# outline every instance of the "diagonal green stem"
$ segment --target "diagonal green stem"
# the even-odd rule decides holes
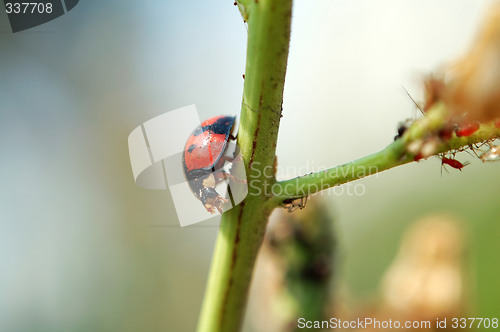
[[[283,200],[304,197],[329,188],[349,182],[414,161],[414,154],[408,151],[408,147],[413,143],[428,137],[430,133],[439,130],[445,121],[447,112],[444,104],[437,104],[434,108],[428,111],[424,117],[416,121],[408,130],[402,138],[387,146],[384,150],[358,160],[328,169],[324,171],[313,173],[300,177],[275,183],[270,191],[274,194],[268,205],[275,205],[283,204]],[[491,124],[483,124],[477,132],[467,137],[460,137],[454,136],[450,139],[437,145],[432,155],[463,149],[495,138],[500,138],[500,129]]]

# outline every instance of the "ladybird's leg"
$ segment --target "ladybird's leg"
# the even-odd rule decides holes
[[[206,210],[212,214],[216,213],[215,212],[215,208],[221,215],[223,213],[221,204],[222,205],[228,202],[227,200],[221,197],[220,197],[221,199],[213,203],[214,204],[207,203],[204,205]]]
[[[215,180],[217,184],[224,180],[228,178],[227,174],[228,174],[225,170],[221,169],[219,169],[213,173]]]
[[[226,204],[229,201],[220,195],[216,200],[210,203],[206,203],[205,205],[205,209],[212,214],[214,214],[216,208],[222,215],[222,205]]]
[[[229,202],[228,200],[223,197],[219,195],[219,196],[209,202],[208,201],[205,205],[205,207],[211,214],[215,213],[215,208],[221,214],[223,213],[222,208],[223,205]]]
[[[232,162],[236,159],[234,157],[228,156],[223,156],[220,158],[220,162],[219,160],[218,165],[223,165],[227,162]]]
[[[225,164],[226,162],[234,164],[237,164],[243,161],[243,158],[240,152],[238,147],[233,153],[233,155],[232,156],[228,155],[222,155],[217,163],[217,165],[213,166],[217,169],[222,168]]]
[[[222,166],[223,165],[227,162],[233,163],[234,164],[242,162],[243,158],[241,154],[239,153],[238,152],[237,156],[229,156],[225,155],[221,157],[218,163],[218,165]]]
[[[244,179],[239,179],[231,174],[226,172],[227,171],[221,170],[223,171],[217,172],[216,178],[218,179],[218,183],[219,182],[225,179],[230,179],[236,182],[241,183],[245,183],[246,185],[247,181]]]
[[[243,179],[236,177],[231,174],[230,175],[231,180],[238,183],[242,183],[246,184],[248,182],[247,181],[243,172],[243,175],[241,171],[238,172],[237,170],[244,166],[243,162],[243,158],[242,154],[238,152],[237,156],[233,158],[232,163],[231,170],[232,172],[234,167],[235,168],[235,172],[240,175]],[[237,153],[237,151],[234,152]]]
[[[213,206],[210,204],[204,204],[204,206],[207,212],[211,213],[209,214],[213,214],[215,213],[214,206]]]
[[[213,173],[215,177],[217,183],[221,182],[221,181],[226,179],[230,179],[236,182],[243,183],[248,183],[246,182],[248,181],[239,179],[233,175],[229,173],[225,170],[223,169],[219,169]]]
[[[219,196],[218,199],[218,203],[216,207],[219,213],[222,214],[223,212],[221,208],[221,205],[227,204],[230,201],[221,196]]]
[[[238,164],[242,162],[243,162],[243,158],[242,154],[238,152],[238,153],[235,150],[235,154],[237,153],[237,154],[233,159],[233,164]]]

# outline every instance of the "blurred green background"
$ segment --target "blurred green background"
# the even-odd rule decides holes
[[[246,28],[231,1],[173,1],[163,2],[113,1],[82,1],[71,11],[52,22],[12,35],[4,14],[0,15],[0,182],[0,331],[193,331],[196,325],[217,230],[218,219],[180,229],[169,192],[144,190],[135,185],[129,164],[127,138],[132,129],[152,117],[194,103],[203,119],[218,114],[239,114],[245,61]],[[415,107],[400,85],[404,85],[417,100],[422,98],[421,82],[424,76],[460,54],[470,42],[490,1],[325,0],[317,1],[296,0],[294,7],[291,43],[282,120],[277,151],[281,178],[290,176],[294,167],[310,170],[343,163],[380,150],[392,141],[399,121],[416,116]],[[357,299],[375,296],[381,276],[395,256],[402,232],[419,217],[434,212],[448,212],[464,221],[469,239],[470,276],[474,283],[472,306],[479,317],[500,315],[500,223],[500,164],[483,164],[468,154],[460,154],[459,159],[473,162],[461,172],[452,169],[442,175],[437,157],[395,169],[359,181],[365,188],[364,196],[333,195],[328,198],[337,221],[340,263],[338,276]]]

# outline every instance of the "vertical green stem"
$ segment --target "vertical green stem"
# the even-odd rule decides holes
[[[236,332],[241,326],[255,260],[264,235],[268,217],[272,209],[267,203],[272,192],[266,192],[275,181],[273,167],[281,112],[289,43],[292,5],[292,0],[257,0],[245,2],[245,11],[248,24],[248,41],[246,71],[238,140],[246,165],[249,192],[246,198],[240,205],[225,213],[222,218],[199,322],[198,332]]]

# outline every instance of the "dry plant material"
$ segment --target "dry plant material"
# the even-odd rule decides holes
[[[426,99],[424,110],[428,110],[436,101],[441,100],[445,102],[456,122],[460,124],[465,124],[471,121],[488,122],[500,118],[500,2],[496,2],[488,13],[473,44],[467,53],[448,67],[445,74],[445,79],[432,77],[425,83]]]

